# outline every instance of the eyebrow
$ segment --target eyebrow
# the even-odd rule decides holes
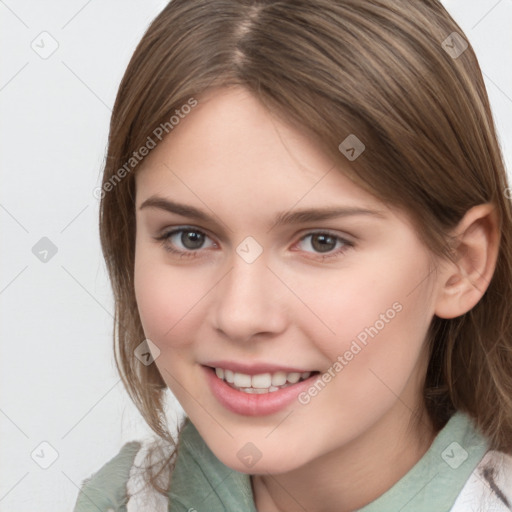
[[[379,218],[386,219],[386,214],[382,211],[350,206],[329,206],[331,207],[312,208],[281,212],[276,215],[274,219],[273,227],[277,227],[285,225],[306,223],[307,222],[321,221],[341,217],[346,217],[358,215],[372,215]],[[186,217],[207,222],[212,220],[210,215],[203,211],[194,207],[173,201],[157,196],[152,196],[144,201],[139,208],[139,210],[150,207],[160,209]]]

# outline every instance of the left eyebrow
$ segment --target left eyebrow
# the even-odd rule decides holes
[[[386,218],[385,212],[357,207],[344,206],[346,207],[335,206],[331,207],[317,208],[303,209],[279,213],[275,218],[274,222],[274,226],[280,226],[290,224],[296,224],[327,220],[342,217],[347,217],[359,215],[372,215],[382,219]]]
[[[287,211],[278,213],[274,219],[273,227],[294,224],[327,220],[335,218],[362,215],[372,215],[382,219],[386,218],[386,214],[382,211],[350,206],[331,206],[333,207],[299,209],[301,210]],[[173,201],[157,196],[152,196],[144,201],[139,208],[139,210],[150,207],[157,208],[186,217],[207,222],[212,218],[205,212],[194,207]]]

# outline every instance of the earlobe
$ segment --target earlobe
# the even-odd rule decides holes
[[[495,206],[489,203],[474,206],[467,212],[454,231],[454,248],[455,262],[448,262],[439,274],[440,287],[436,304],[435,313],[438,317],[448,319],[463,315],[477,304],[486,291],[494,273],[497,260],[500,238],[500,228]]]

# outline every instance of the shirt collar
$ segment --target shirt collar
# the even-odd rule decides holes
[[[469,477],[487,451],[489,446],[487,439],[476,430],[470,415],[457,410],[444,427],[437,435],[430,447],[424,455],[402,478],[387,491],[375,500],[358,511],[360,512],[426,512],[446,510],[450,510]]]
[[[438,434],[424,456],[395,484],[387,491],[375,500],[358,511],[361,512],[430,512],[434,510],[449,510],[471,474],[488,449],[488,440],[476,430],[470,416],[463,412],[457,411]],[[176,464],[172,477],[169,495],[169,512],[207,511],[212,512],[256,512],[251,484],[250,475],[238,472],[224,465],[210,450],[189,418],[187,417],[179,435]]]

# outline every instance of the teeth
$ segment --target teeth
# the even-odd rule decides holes
[[[246,374],[242,374],[237,372],[234,375],[234,385],[238,387],[251,387],[251,376]]]
[[[270,392],[274,392],[282,388],[296,383],[309,377],[312,372],[294,372],[286,373],[282,371],[278,371],[274,373],[266,373],[255,375],[250,375],[231,371],[227,369],[215,368],[215,372],[218,378],[222,379],[242,391],[251,394],[260,394]]]
[[[297,383],[299,380],[302,374],[295,372],[287,374],[287,378],[288,382],[293,383]]]
[[[251,380],[251,384],[253,388],[268,388],[272,385],[272,381],[271,374],[269,373],[264,373],[266,374],[261,374],[252,376]]]
[[[269,392],[277,391],[280,388],[274,387],[273,387],[266,389],[260,388],[262,389],[260,389],[249,387],[245,388],[240,388],[240,390],[246,393],[251,394],[265,394]]]
[[[285,384],[287,379],[287,376],[285,372],[279,371],[275,373],[272,376],[271,382],[273,386],[280,386]]]

